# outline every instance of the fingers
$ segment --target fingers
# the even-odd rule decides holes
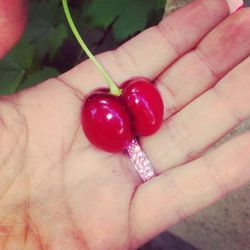
[[[250,133],[247,133],[223,145],[217,149],[211,152],[207,155],[188,164],[168,171],[140,187],[134,197],[131,207],[131,218],[132,234],[135,237],[136,247],[185,218],[204,208],[224,196],[224,195],[241,186],[250,180],[250,156],[249,152],[250,144]]]
[[[220,24],[201,41],[196,48],[184,56],[171,67],[162,74],[156,81],[159,91],[160,91],[164,101],[165,111],[165,118],[169,117],[174,113],[175,113],[192,100],[216,84],[216,82],[220,79],[234,67],[243,60],[250,54],[250,9],[246,8],[229,17]]]
[[[190,4],[169,16],[157,26],[149,29],[139,35],[119,48],[115,51],[103,54],[97,57],[103,64],[117,83],[122,83],[123,81],[135,76],[143,76],[152,79],[172,63],[179,57],[193,48],[200,40],[229,14],[229,9],[225,0],[195,0]],[[89,60],[85,62],[59,77],[71,86],[84,92],[88,92],[96,88],[105,86],[105,82],[94,66]]]
[[[1,1],[0,2],[0,59],[13,47],[20,38],[24,30],[26,22],[27,12],[27,0],[3,0]]]
[[[248,73],[250,69],[250,57],[249,57],[225,77],[213,88],[198,98],[168,120],[164,124],[158,133],[149,138],[143,138],[143,147],[152,163],[156,168],[156,170],[160,173],[168,168],[187,162],[195,158],[245,119],[250,115],[250,109],[248,104],[250,97],[250,78]]]

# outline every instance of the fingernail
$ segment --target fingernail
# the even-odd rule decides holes
[[[228,3],[230,11],[230,13],[233,13],[243,7],[244,3],[243,0],[226,0],[227,4]]]

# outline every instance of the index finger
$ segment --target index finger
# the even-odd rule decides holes
[[[163,20],[160,24],[145,31],[123,45],[116,50],[99,55],[98,58],[117,83],[121,83],[129,78],[136,76],[142,76],[152,80],[158,76],[166,67],[170,66],[173,62],[193,48],[204,36],[229,15],[230,11],[228,3],[235,2],[239,2],[234,0],[194,0],[193,2],[173,13]],[[59,77],[59,79],[74,88],[86,93],[96,88],[103,87],[105,84],[102,77],[93,64],[88,60],[77,66]]]

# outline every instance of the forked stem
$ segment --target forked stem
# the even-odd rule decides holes
[[[115,83],[107,71],[103,66],[96,58],[89,49],[86,44],[83,40],[76,27],[73,20],[69,10],[68,4],[67,0],[62,0],[62,1],[64,12],[70,27],[78,42],[91,61],[93,62],[103,76],[104,78],[107,82],[109,86],[111,94],[117,96],[121,95],[121,90]]]

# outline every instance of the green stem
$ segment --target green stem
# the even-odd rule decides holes
[[[68,5],[67,0],[62,0],[63,7],[67,20],[72,31],[80,45],[85,52],[89,58],[95,65],[103,76],[109,85],[111,95],[119,96],[121,93],[121,91],[115,83],[109,74],[106,70],[102,65],[91,52],[81,37],[75,25],[70,13]]]

